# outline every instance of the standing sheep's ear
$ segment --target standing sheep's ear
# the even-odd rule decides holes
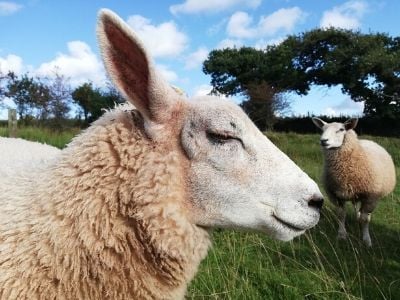
[[[144,118],[156,123],[162,123],[169,119],[178,95],[159,75],[155,70],[149,55],[142,44],[139,39],[123,20],[110,10],[102,9],[99,13],[99,17],[97,31],[100,48],[103,60],[108,73],[114,83],[124,96],[130,102],[143,114]]]
[[[322,129],[325,124],[327,124],[327,123],[320,119],[315,117],[313,117],[312,120],[315,125],[319,128]]]
[[[350,119],[345,122],[344,123],[345,129],[348,130],[353,129],[357,126],[358,122],[358,118],[352,118]]]

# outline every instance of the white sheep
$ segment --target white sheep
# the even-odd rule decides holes
[[[36,168],[38,165],[43,167],[51,161],[60,150],[54,147],[45,144],[29,142],[20,138],[8,138],[0,137],[0,177],[10,177],[15,176],[15,172],[23,171],[21,175],[28,173],[28,168]]]
[[[378,200],[392,192],[396,183],[396,177],[394,164],[392,158],[384,148],[374,142],[367,140],[358,139],[357,135],[354,130],[358,122],[358,119],[350,119],[344,123],[328,123],[318,118],[313,118],[313,123],[323,131],[320,140],[324,155],[324,162],[323,183],[330,200],[336,205],[339,223],[338,238],[343,239],[347,238],[347,233],[345,227],[345,202],[350,200],[353,202],[362,231],[362,236],[364,243],[368,246],[372,246],[369,230],[369,225],[371,214],[377,205]]]
[[[220,227],[252,229],[262,231],[278,239],[289,240],[317,224],[322,203],[322,196],[316,184],[258,130],[238,106],[226,100],[208,96],[189,101],[163,81],[155,70],[146,50],[126,24],[110,11],[104,10],[99,14],[98,33],[101,50],[106,67],[111,78],[130,103],[108,112],[69,144],[61,153],[54,154],[49,164],[14,180],[0,179],[0,299],[183,299],[188,283],[193,277],[210,244],[209,228]]]

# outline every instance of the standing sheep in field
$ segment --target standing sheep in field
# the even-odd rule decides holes
[[[228,101],[208,96],[189,101],[163,81],[153,67],[149,55],[133,32],[112,12],[104,9],[99,15],[98,34],[103,58],[110,77],[130,103],[108,112],[59,153],[53,153],[44,167],[38,164],[38,171],[30,169],[29,173],[10,179],[0,178],[0,299],[181,299],[210,245],[209,228],[216,227],[250,229],[262,231],[280,240],[290,240],[317,224],[322,203],[322,197],[317,185],[259,131],[238,106]]]
[[[358,119],[351,119],[343,123],[328,123],[318,118],[313,118],[313,123],[323,131],[320,140],[324,155],[324,162],[323,183],[330,200],[337,206],[337,212],[339,221],[338,238],[343,239],[347,238],[347,233],[345,227],[345,202],[350,200],[353,202],[361,228],[363,241],[368,246],[372,246],[369,230],[369,223],[371,218],[371,214],[375,208],[379,199],[387,195],[393,191],[396,183],[395,167],[391,157],[386,150],[374,142],[367,140],[358,139],[354,129],[358,123]],[[362,204],[361,205],[358,211],[358,204]]]

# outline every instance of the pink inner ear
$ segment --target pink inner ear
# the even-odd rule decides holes
[[[129,98],[134,105],[144,114],[149,115],[149,99],[148,95],[149,75],[149,70],[147,58],[142,49],[121,29],[110,21],[104,21],[104,30],[109,43],[109,47],[107,47],[107,64],[115,83]]]

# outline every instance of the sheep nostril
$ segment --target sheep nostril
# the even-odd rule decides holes
[[[308,206],[311,207],[316,208],[319,212],[322,209],[324,200],[321,196],[315,195],[308,201]]]
[[[328,139],[321,139],[320,142],[322,146],[324,146],[328,145]]]

